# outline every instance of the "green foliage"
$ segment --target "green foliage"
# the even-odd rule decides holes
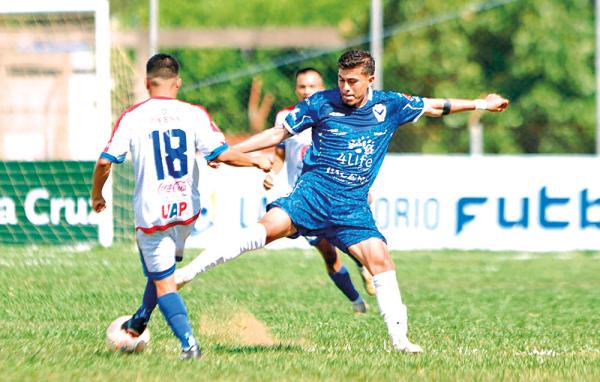
[[[595,86],[593,65],[594,49],[593,18],[593,3],[585,0],[566,2],[555,0],[541,0],[536,2],[518,1],[479,13],[465,12],[459,18],[395,36],[387,40],[385,48],[385,86],[434,97],[477,98],[488,92],[498,92],[511,100],[511,107],[501,115],[486,114],[483,119],[485,130],[485,151],[501,153],[592,153],[594,149],[595,126],[594,107]],[[466,126],[468,115],[464,114],[437,121],[428,121],[420,124],[421,129],[404,129],[396,138],[411,140],[411,151],[442,152],[467,151],[466,140],[456,140],[456,131],[446,127]],[[424,19],[462,9],[474,1],[458,0],[441,3],[435,0],[412,2],[395,0],[386,2],[386,25]],[[406,147],[397,142],[401,150]]]
[[[340,24],[348,24],[357,15],[363,15],[368,12],[369,6],[368,2],[359,0],[344,1],[336,0],[301,1],[293,0],[225,0],[218,1],[206,0],[191,1],[187,0],[158,0],[159,6],[159,22],[161,27],[173,27],[177,26],[194,27],[253,27],[310,25],[315,26],[336,26]],[[148,26],[149,0],[133,0],[125,1],[110,0],[111,13],[119,18],[125,26],[131,27]]]
[[[593,2],[586,0],[543,0],[533,1],[517,0],[505,3],[468,0],[439,1],[435,0],[412,1],[388,0],[384,2],[386,28],[400,27],[401,31],[385,39],[384,88],[425,96],[444,98],[477,98],[493,91],[511,100],[510,108],[502,114],[484,114],[483,120],[486,153],[593,153],[595,149],[595,107]],[[248,130],[246,106],[253,73],[249,73],[224,82],[195,89],[195,83],[255,66],[268,64],[259,74],[263,81],[263,89],[276,97],[271,123],[276,110],[295,101],[292,83],[294,72],[301,67],[314,66],[323,71],[329,86],[335,86],[337,57],[341,50],[286,64],[279,64],[280,59],[301,52],[296,50],[273,50],[245,51],[228,49],[174,51],[184,65],[183,77],[186,84],[182,92],[183,99],[205,105],[225,132],[243,132]],[[293,0],[275,1],[246,1],[194,2],[176,0],[160,3],[161,27],[252,27],[318,25],[336,26],[347,39],[368,35],[369,2],[325,0],[299,3]],[[452,153],[468,152],[469,146],[467,129],[468,113],[438,119],[425,119],[417,124],[402,127],[392,141],[391,150],[403,152]],[[113,2],[113,11],[125,26],[145,26],[147,17],[147,1],[138,0],[130,2]],[[475,11],[472,5],[500,4],[484,11]]]
[[[0,247],[0,287],[4,292],[0,298],[0,379],[8,381],[80,381],[133,380],[151,381],[222,380],[232,381],[361,380],[386,381],[489,381],[506,380],[539,381],[560,380],[600,380],[600,339],[596,334],[600,324],[599,253],[585,253],[524,255],[512,253],[453,252],[393,253],[404,300],[409,309],[411,338],[426,349],[423,355],[396,354],[385,350],[387,334],[375,300],[359,289],[370,305],[370,311],[360,317],[353,314],[350,304],[328,279],[322,261],[314,250],[258,251],[203,274],[181,291],[194,329],[206,355],[199,362],[178,363],[178,344],[157,308],[149,324],[152,339],[143,354],[129,356],[108,351],[104,343],[105,329],[114,318],[134,311],[139,303],[145,283],[137,252],[132,243],[107,249],[71,249],[55,247]],[[263,338],[241,336],[244,324],[251,330],[264,329]],[[360,279],[350,259],[344,258],[356,283]],[[195,256],[197,251],[188,251],[187,256]]]

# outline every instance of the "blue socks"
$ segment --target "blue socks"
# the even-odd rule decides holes
[[[146,322],[149,320],[152,313],[157,304],[157,296],[156,287],[153,281],[148,277],[141,305],[133,316],[135,318],[143,317]]]
[[[161,296],[158,300],[158,304],[161,311],[176,337],[180,340],[181,344],[183,350],[189,350],[192,346],[196,345],[196,341],[193,336],[191,327],[188,320],[186,308],[182,299],[177,292],[173,292]]]
[[[329,274],[330,277],[335,284],[344,294],[352,303],[361,297],[354,287],[352,282],[348,271],[344,264],[339,271]]]

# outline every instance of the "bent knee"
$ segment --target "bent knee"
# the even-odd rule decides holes
[[[280,238],[288,236],[296,232],[296,230],[286,212],[276,206],[266,213],[259,222],[261,224],[265,227],[266,233],[266,243],[269,243]]]
[[[367,258],[367,262],[369,266],[369,269],[373,275],[389,271],[395,269],[395,266],[389,254],[372,254]]]

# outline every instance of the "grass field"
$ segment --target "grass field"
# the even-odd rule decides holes
[[[152,381],[175,380],[289,380],[392,380],[514,380],[537,381],[553,380],[600,381],[600,253],[532,254],[445,251],[441,252],[393,253],[404,300],[409,307],[411,338],[426,349],[423,355],[388,353],[387,334],[373,297],[367,297],[371,310],[361,317],[352,313],[350,305],[327,278],[320,260],[314,251],[259,251],[206,273],[182,290],[195,331],[206,353],[201,362],[178,362],[178,345],[157,309],[149,326],[153,339],[144,354],[130,355],[108,352],[104,342],[104,329],[115,317],[135,311],[140,300],[144,282],[135,248],[129,245],[104,250],[0,247],[0,357],[0,380],[12,381],[127,380]],[[345,259],[362,294],[366,296],[354,267]]]

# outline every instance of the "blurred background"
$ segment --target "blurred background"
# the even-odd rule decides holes
[[[381,41],[377,65],[382,88],[423,96],[476,98],[487,92],[498,92],[512,101],[511,108],[500,118],[463,114],[428,121],[402,128],[393,141],[390,151],[412,153],[467,153],[471,150],[501,154],[524,153],[596,153],[594,56],[594,2],[589,0],[511,0],[481,1],[465,0],[408,2],[399,0],[345,1],[246,0],[242,1],[131,0],[126,2],[110,0],[110,84],[113,122],[126,107],[146,97],[143,86],[144,64],[152,51],[173,53],[181,61],[184,86],[180,95],[183,100],[204,105],[224,132],[230,135],[244,135],[250,132],[247,105],[254,78],[273,104],[265,117],[264,126],[272,125],[276,111],[297,101],[293,91],[295,70],[310,65],[322,71],[329,87],[336,87],[337,57],[347,47],[373,48],[372,36]],[[71,153],[63,147],[42,147],[41,136],[52,136],[56,142],[69,135],[64,130],[68,98],[81,99],[77,94],[90,87],[83,80],[67,89],[68,79],[94,70],[94,19],[90,12],[49,14],[5,14],[1,16],[0,72],[5,88],[2,99],[0,132],[4,145],[0,149],[0,159],[31,159],[32,155],[13,148],[19,140],[10,132],[26,130],[29,144],[39,146],[36,156],[42,159],[78,157],[77,150]],[[54,132],[36,132],[34,120],[27,127],[16,125],[13,117],[33,108],[46,115],[57,126]],[[475,144],[469,140],[481,125],[484,132]],[[23,45],[23,34],[29,34],[29,47]],[[381,27],[374,36],[371,26]],[[20,39],[6,36],[21,33]],[[22,95],[26,90],[36,96]],[[19,80],[27,84],[22,90]]]

